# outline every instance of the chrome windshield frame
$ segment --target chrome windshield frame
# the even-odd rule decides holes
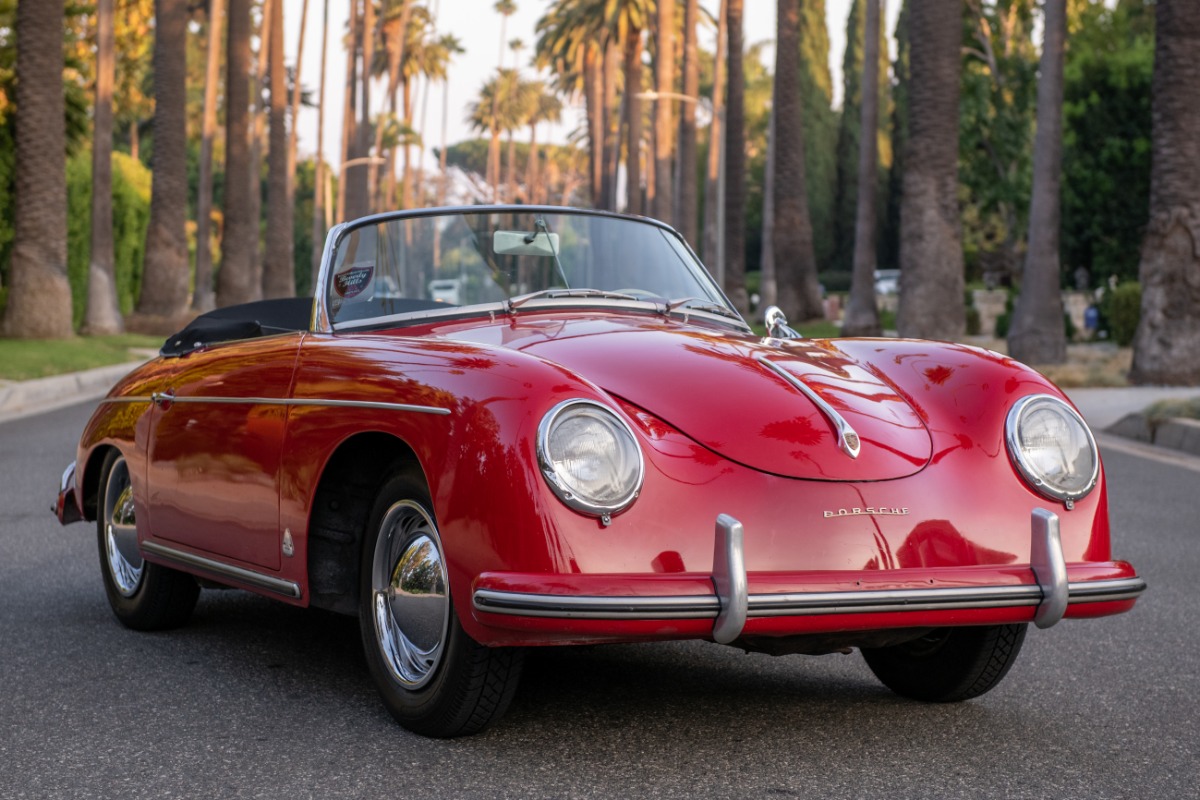
[[[335,324],[330,313],[326,288],[330,279],[334,257],[343,240],[354,231],[368,226],[403,220],[449,215],[518,213],[525,214],[567,214],[602,217],[652,225],[674,237],[701,268],[702,275],[716,294],[731,311],[737,311],[711,273],[681,234],[671,226],[652,218],[603,210],[563,206],[498,204],[437,207],[379,213],[340,223],[330,229],[326,237],[314,292],[314,308],[311,329],[318,333],[332,333],[336,330],[359,330],[394,323],[400,324],[486,315],[496,316],[507,313],[504,303],[486,303],[435,311],[415,312]],[[739,315],[738,319],[688,308],[680,316],[701,318],[750,331],[750,326]],[[526,307],[530,309],[547,305],[570,307],[584,305],[595,307],[599,305],[595,299],[586,304],[565,304],[557,299],[547,303],[530,303]],[[618,309],[631,305],[626,301],[603,301],[604,308]],[[644,311],[651,304],[638,302],[633,308]]]

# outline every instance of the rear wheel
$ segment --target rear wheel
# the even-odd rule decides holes
[[[186,623],[194,608],[200,589],[192,576],[143,560],[138,541],[132,485],[126,459],[114,450],[106,459],[102,469],[97,508],[97,529],[99,556],[106,593],[113,611],[120,622],[131,629],[148,631],[172,628]]]
[[[863,648],[862,652],[867,664],[882,683],[899,695],[929,702],[956,702],[979,696],[993,688],[1004,678],[1014,662],[1024,640],[1027,624],[1004,625],[937,629],[918,639],[898,645],[879,648]]]
[[[461,628],[451,600],[444,552],[424,483],[409,473],[389,479],[376,500],[367,530],[361,565],[360,628],[370,672],[387,709],[403,727],[426,736],[451,737],[480,732],[504,713],[515,691],[523,662],[523,651],[513,648],[489,648],[476,643]]]

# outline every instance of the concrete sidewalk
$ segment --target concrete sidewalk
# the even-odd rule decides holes
[[[0,423],[9,421],[104,397],[116,382],[145,361],[136,361],[29,381],[0,381]]]

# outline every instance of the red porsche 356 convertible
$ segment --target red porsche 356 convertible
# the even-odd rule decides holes
[[[249,304],[206,314],[166,342],[160,356],[123,379],[99,405],[61,482],[59,521],[96,520],[102,578],[116,617],[131,629],[163,629],[186,622],[202,585],[238,587],[293,603],[357,615],[372,676],[389,711],[408,729],[436,737],[473,733],[499,718],[515,691],[525,646],[700,638],[773,654],[822,654],[858,647],[878,679],[899,694],[928,701],[957,701],[983,694],[1005,677],[1028,626],[1126,612],[1146,586],[1131,565],[1112,558],[1105,483],[1094,438],[1074,407],[1040,374],[999,354],[958,344],[894,339],[803,339],[772,309],[765,338],[753,334],[676,231],[654,221],[600,212],[544,207],[476,207],[383,214],[339,225],[328,236],[315,298]]]

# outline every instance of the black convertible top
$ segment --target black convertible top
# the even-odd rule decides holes
[[[291,332],[306,331],[310,329],[313,304],[313,298],[300,297],[265,300],[221,308],[202,314],[180,331],[168,337],[160,351],[162,356],[179,356],[213,343]]]

